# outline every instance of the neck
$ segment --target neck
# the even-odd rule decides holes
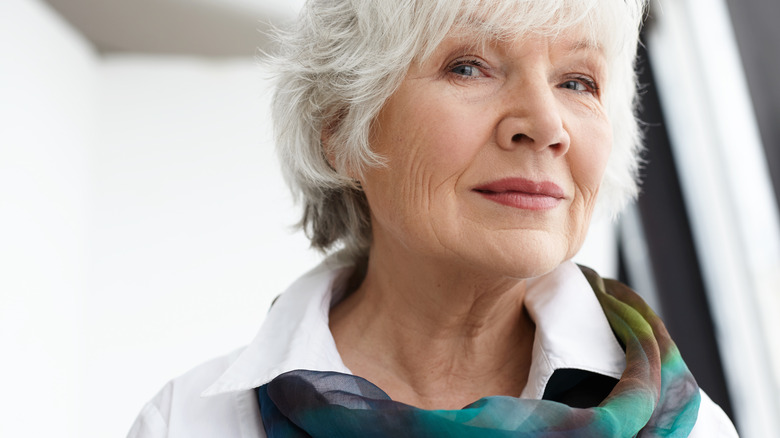
[[[519,396],[527,380],[533,342],[534,326],[524,307],[525,281],[472,270],[465,266],[407,254],[397,254],[376,247],[376,241],[369,260],[366,276],[357,290],[331,310],[330,327],[345,364],[356,374],[376,384],[395,400],[427,409],[455,409],[489,395]]]

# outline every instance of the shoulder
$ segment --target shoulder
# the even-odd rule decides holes
[[[230,436],[252,438],[261,438],[265,436],[260,421],[256,398],[253,391],[240,391],[204,397],[200,394],[223,374],[239,354],[241,350],[213,359],[168,382],[143,408],[131,428],[127,438],[197,437]]]
[[[693,438],[736,438],[738,435],[731,421],[721,408],[711,400],[707,394],[700,389],[701,399],[697,420],[693,430],[689,436]]]

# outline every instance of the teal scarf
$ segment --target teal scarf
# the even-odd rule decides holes
[[[560,402],[499,396],[485,397],[459,410],[425,410],[394,401],[378,387],[359,377],[339,373],[298,370],[283,374],[257,390],[264,427],[269,438],[318,437],[456,437],[687,437],[696,422],[700,400],[699,389],[661,321],[636,293],[617,281],[604,279],[588,268],[582,268],[599,301],[612,329],[625,348],[627,366],[621,378],[609,394],[598,406],[587,408],[574,408]]]

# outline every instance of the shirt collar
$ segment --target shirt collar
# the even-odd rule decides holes
[[[333,371],[350,374],[350,370],[343,364],[328,325],[333,285],[349,267],[333,258],[329,258],[294,282],[288,289],[275,300],[259,332],[249,345],[217,380],[200,395],[211,396],[223,393],[252,389],[263,385],[279,375],[292,370],[301,369],[320,371]]]
[[[625,367],[625,354],[612,331],[592,288],[576,264],[568,260],[550,273],[528,281],[526,295],[524,303],[536,325],[532,362],[527,385],[520,397],[540,399],[553,372],[558,369],[580,369],[619,379]]]
[[[297,369],[351,373],[341,359],[328,325],[334,283],[351,270],[348,265],[330,258],[294,282],[274,303],[256,337],[219,378],[203,392],[201,396],[211,396],[223,393],[253,389],[265,384],[280,374]],[[575,368],[619,378],[625,366],[624,353],[614,336],[593,291],[584,276],[573,262],[565,262],[550,273],[529,281],[525,301],[529,313],[536,325],[536,331],[528,383],[521,396],[527,398],[541,398],[548,380],[556,369]]]

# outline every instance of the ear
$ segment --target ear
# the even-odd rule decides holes
[[[323,125],[321,130],[320,143],[323,155],[332,169],[337,173],[341,175],[346,176],[352,179],[356,179],[355,173],[349,167],[339,168],[336,157],[337,155],[334,140],[336,133],[339,128],[344,117],[344,112],[338,112],[327,120]]]

